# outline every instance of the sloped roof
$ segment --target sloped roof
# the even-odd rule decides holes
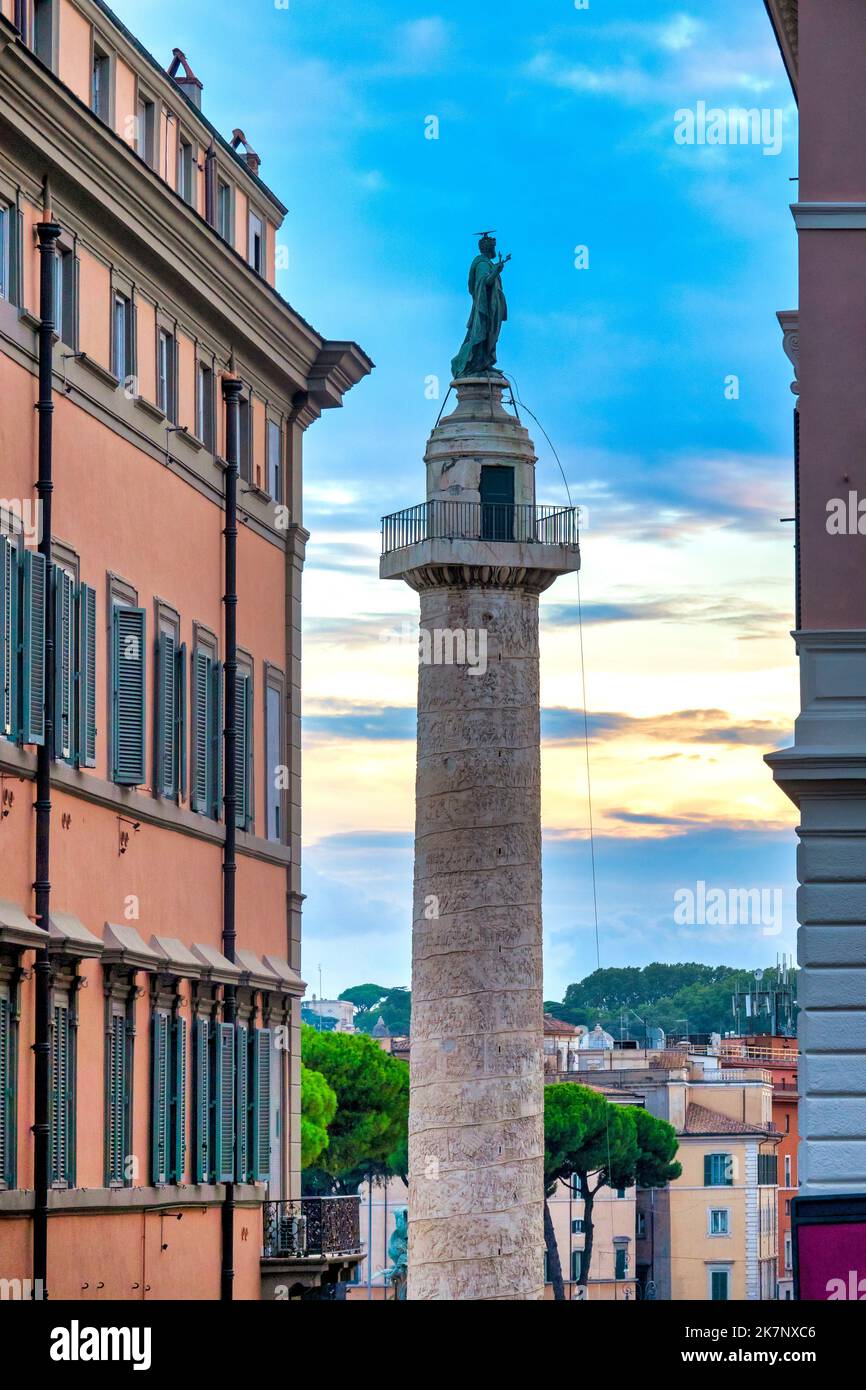
[[[701,1105],[690,1103],[687,1110],[684,1134],[712,1136],[729,1134],[735,1135],[768,1137],[775,1133],[772,1127],[752,1124],[712,1111]]]
[[[558,1019],[549,1014],[545,1013],[543,1019],[544,1033],[548,1035],[556,1035],[560,1036],[573,1035],[577,1035],[587,1030]]]

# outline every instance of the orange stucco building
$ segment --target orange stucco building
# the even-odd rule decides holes
[[[301,489],[303,432],[372,367],[355,343],[326,341],[275,292],[277,234],[286,210],[260,177],[258,157],[240,129],[226,142],[201,113],[201,85],[179,50],[166,71],[98,0],[0,0],[0,1001],[0,1281],[41,1279],[53,1299],[215,1298],[225,1294],[226,1248],[232,1252],[233,1297],[259,1298],[264,1201],[299,1196],[300,802],[300,610],[304,541]],[[39,757],[50,775],[48,888],[36,892]],[[233,748],[234,833],[227,835],[225,749]],[[237,542],[228,536],[226,497],[237,469]],[[225,864],[230,861],[236,937],[226,937]],[[40,1191],[47,1211],[47,1267],[39,1259]],[[47,1058],[47,1100],[40,1111],[38,1057]],[[229,606],[236,612],[236,648],[225,625]],[[48,1171],[40,1178],[35,1156],[42,1142]],[[45,498],[51,496],[51,528],[45,545]]]

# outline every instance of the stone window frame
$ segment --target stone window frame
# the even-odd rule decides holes
[[[732,1210],[730,1206],[708,1206],[707,1211],[707,1236],[711,1239],[732,1239]],[[726,1229],[718,1231],[712,1229],[714,1215],[724,1213],[726,1220]]]
[[[266,660],[263,664],[264,675],[262,684],[263,718],[262,760],[264,769],[265,805],[265,822],[262,836],[271,843],[288,844],[288,822],[289,788],[284,788],[278,792],[280,819],[280,835],[275,839],[270,838],[268,818],[268,791],[272,770],[268,765],[268,736],[269,728],[268,705],[268,693],[272,688],[280,694],[279,742],[279,755],[282,766],[288,766],[288,686],[285,670]]]

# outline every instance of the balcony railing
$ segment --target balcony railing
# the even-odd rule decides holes
[[[431,539],[472,540],[577,546],[579,537],[579,508],[521,504],[517,505],[441,500],[433,500],[385,517],[382,522],[382,555]]]
[[[301,1258],[309,1256],[331,1256],[358,1253],[362,1250],[360,1234],[360,1196],[307,1197],[297,1200],[266,1203],[264,1215],[264,1258]]]

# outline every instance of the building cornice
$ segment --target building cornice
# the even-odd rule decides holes
[[[764,0],[772,24],[795,97],[798,97],[798,0]]]
[[[206,310],[220,314],[222,341],[265,371],[275,368],[297,388],[306,388],[314,367],[318,409],[341,404],[342,394],[374,365],[357,344],[329,343],[264,280],[118,136],[104,124],[17,40],[0,50],[0,122],[9,125],[7,146],[25,145],[35,151],[40,173],[51,176],[55,204],[62,213],[69,204],[88,208],[88,220],[122,247],[135,237],[134,263],[143,258],[145,271],[170,286],[177,286],[183,298],[205,300]],[[355,367],[345,371],[345,349],[351,349]]]
[[[809,230],[866,230],[866,202],[836,202],[822,201],[791,204],[791,211],[798,231]]]

